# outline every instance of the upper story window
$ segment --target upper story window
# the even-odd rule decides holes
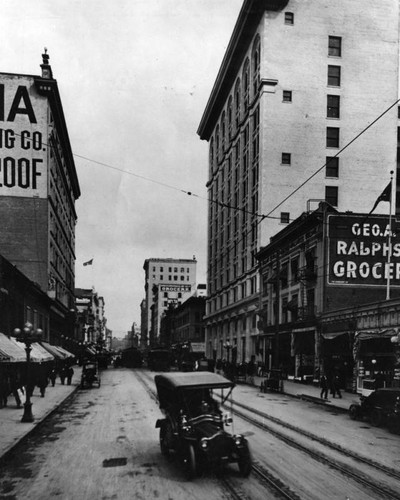
[[[225,149],[226,128],[225,117],[225,112],[222,113],[221,122],[221,145],[222,153],[224,153]]]
[[[291,165],[291,153],[288,153],[284,152],[283,154],[282,152],[282,156],[281,163],[284,165]]]
[[[240,79],[238,79],[236,83],[235,90],[235,111],[234,109],[235,117],[235,121],[236,131],[239,127],[240,123],[240,111],[241,94],[240,83]]]
[[[285,12],[285,17],[284,15],[285,23],[286,24],[293,25],[294,23],[294,13],[290,12]]]
[[[326,141],[326,145],[327,147],[331,147],[338,148],[339,146],[339,133],[340,129],[336,127],[327,127]]]
[[[331,56],[337,57],[341,57],[342,53],[342,39],[341,37],[333,36],[329,36],[328,51],[328,55]]]
[[[328,95],[327,98],[327,117],[332,118],[340,118],[340,96],[336,95]]]
[[[288,212],[281,212],[280,217],[280,222],[284,224],[288,224],[290,221],[290,213]]]
[[[336,186],[326,186],[325,189],[325,201],[335,207],[338,206],[338,187]]]
[[[228,138],[231,139],[232,135],[232,96],[230,96],[228,101],[227,110],[227,116],[228,134]]]
[[[328,86],[331,86],[340,87],[341,81],[341,68],[340,66],[332,65],[328,65],[328,75],[327,82]]]
[[[337,178],[339,177],[339,158],[337,157],[328,157],[330,156],[326,157],[326,177],[330,177]]]
[[[244,112],[246,113],[248,109],[249,105],[250,97],[250,66],[249,61],[247,58],[244,65],[243,74],[243,102]]]
[[[253,97],[257,95],[260,81],[260,39],[258,35],[253,45],[252,58],[252,72],[253,92]]]
[[[292,102],[292,91],[288,90],[283,90],[283,102]]]

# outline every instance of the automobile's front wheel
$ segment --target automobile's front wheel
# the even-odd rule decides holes
[[[355,419],[359,418],[360,411],[358,406],[354,404],[352,404],[349,409],[349,415],[352,420],[357,420]]]
[[[195,478],[197,474],[197,468],[195,450],[193,445],[192,444],[188,444],[186,448],[185,454],[184,458],[185,472],[187,479],[191,480]]]
[[[239,470],[241,474],[243,477],[247,477],[251,473],[252,465],[251,456],[248,448],[244,450],[243,451],[239,457],[238,464]]]
[[[372,411],[370,417],[370,421],[373,426],[379,427],[382,423],[382,414],[378,409],[377,411],[376,409]]]

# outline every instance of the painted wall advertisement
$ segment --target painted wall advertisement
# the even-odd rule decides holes
[[[34,84],[34,78],[27,76],[8,75],[2,74],[0,78],[0,195],[7,196],[36,197],[44,198],[47,194],[47,172],[46,159],[47,139],[46,135],[47,125],[47,100],[37,94]]]
[[[396,232],[396,220],[392,218],[392,231],[390,233],[389,216],[383,217],[372,216],[328,215],[328,258],[327,283],[333,285],[386,286],[389,280],[391,286],[400,286],[400,239]]]

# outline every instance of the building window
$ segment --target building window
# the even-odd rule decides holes
[[[283,165],[290,165],[291,163],[291,153],[282,153],[282,157],[281,162]]]
[[[328,95],[327,98],[327,117],[332,118],[340,118],[340,96],[334,95]]]
[[[163,281],[163,275],[160,275],[160,281]]]
[[[176,266],[174,269],[174,272],[178,272],[178,268]]]
[[[164,301],[163,304],[164,307],[167,307],[168,306],[168,302],[166,301]]]
[[[292,91],[288,90],[283,90],[283,102],[292,102]]]
[[[340,87],[341,81],[341,67],[339,66],[332,65],[328,65],[328,86],[331,86]]]
[[[160,272],[163,272],[163,267],[160,267]]]
[[[182,280],[183,282],[185,278],[182,274],[180,277],[181,282]]]
[[[174,281],[177,281],[178,279],[177,275],[174,275]]]
[[[290,12],[285,12],[285,18],[284,16],[285,22],[285,24],[293,25],[294,23],[294,13]]]
[[[288,212],[281,212],[280,217],[280,221],[281,223],[288,224],[290,220],[290,213]]]
[[[340,37],[333,36],[329,36],[328,55],[330,56],[341,57],[342,47],[342,38]]]
[[[331,147],[338,148],[339,146],[339,131],[340,129],[336,127],[327,127],[326,141],[326,145],[327,147]]]
[[[325,189],[325,201],[333,206],[337,206],[338,204],[338,187],[334,186],[326,186]]]
[[[168,277],[169,282],[170,281],[172,281],[172,277],[170,274]]]
[[[168,292],[164,292],[163,296],[164,298],[168,298]]]
[[[331,177],[338,178],[339,176],[339,158],[337,157],[326,157],[326,177]]]

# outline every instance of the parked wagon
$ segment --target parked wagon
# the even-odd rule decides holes
[[[91,363],[87,363],[82,366],[81,383],[81,388],[89,387],[90,389],[94,384],[99,388],[101,384],[101,380],[100,373],[98,369],[98,364],[95,362]]]

